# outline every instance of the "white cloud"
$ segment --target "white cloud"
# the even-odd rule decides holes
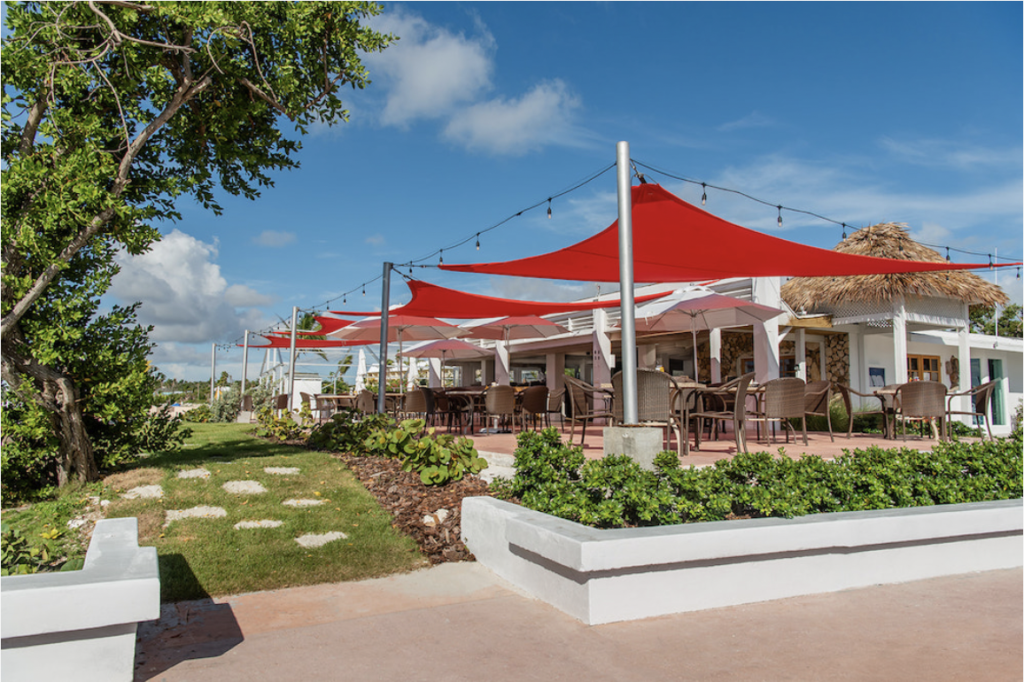
[[[883,137],[878,144],[898,160],[903,162],[931,167],[940,166],[969,170],[985,167],[998,167],[1019,166],[1022,153],[1020,147],[985,147],[957,141],[931,139],[909,140],[899,140],[889,137]]]
[[[776,124],[774,121],[754,110],[753,112],[744,117],[734,121],[728,122],[718,126],[717,130],[721,132],[728,132],[741,129],[758,128],[770,127]]]
[[[244,285],[228,285],[215,261],[218,253],[215,245],[205,243],[175,229],[145,254],[133,257],[121,252],[116,259],[122,270],[113,280],[110,294],[124,302],[142,301],[139,311],[139,323],[155,326],[150,339],[159,342],[168,341],[190,343],[219,341],[240,335],[245,328],[258,329],[268,325],[268,321],[254,306],[267,305],[272,299]]]
[[[259,235],[253,238],[254,242],[260,245],[270,247],[281,247],[296,241],[296,234],[289,232],[281,232],[270,230],[265,230]]]
[[[596,284],[590,283],[569,284],[564,282],[532,278],[506,277],[495,277],[490,279],[490,293],[485,294],[497,297],[521,300],[546,301],[573,301],[585,298],[596,296],[598,291]],[[602,285],[601,293],[608,293],[613,285],[606,283]]]
[[[364,240],[365,243],[373,245],[378,246],[385,244],[386,238],[381,234],[377,233],[377,234],[368,235]]]
[[[380,54],[367,55],[366,61],[374,73],[379,73],[388,93],[381,120],[383,124],[404,127],[416,119],[446,117],[459,105],[472,101],[491,87],[494,41],[488,32],[474,39],[436,26],[415,15],[398,11],[381,16],[373,22],[373,29],[397,34],[401,38]]]
[[[445,136],[471,149],[503,154],[521,155],[552,143],[565,143],[571,136],[571,122],[573,111],[579,107],[580,101],[560,79],[538,85],[518,99],[499,98],[473,105],[454,115],[444,131]]]

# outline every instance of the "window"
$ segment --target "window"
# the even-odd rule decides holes
[[[936,356],[908,355],[907,359],[908,367],[908,379],[911,381],[941,381],[940,358]]]
[[[780,359],[780,377],[796,377],[796,363],[795,356],[782,356]],[[754,366],[754,360],[751,358],[743,358],[741,361],[741,374],[750,373],[755,371]]]

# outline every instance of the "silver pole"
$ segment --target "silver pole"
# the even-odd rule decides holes
[[[291,323],[290,354],[288,380],[288,408],[290,412],[293,408],[294,378],[296,355],[297,325],[298,306],[293,306],[293,310]]]
[[[240,393],[240,399],[244,405],[244,398],[246,390],[247,367],[248,355],[249,329],[246,329],[244,334],[243,351],[243,363]]]
[[[210,405],[212,406],[214,400],[216,369],[216,343],[212,344],[211,359],[211,371],[210,394]]]
[[[631,204],[631,184],[629,143],[621,140],[617,145],[617,178],[620,287],[622,374],[622,391],[623,423],[627,424],[638,424],[637,373],[632,241]]]
[[[383,277],[380,334],[379,373],[378,396],[378,413],[384,414],[386,410],[387,351],[390,287],[390,275],[393,264],[386,261],[383,265]]]

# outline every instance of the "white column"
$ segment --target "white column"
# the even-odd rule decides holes
[[[611,340],[608,335],[607,312],[601,309],[593,310],[594,329],[592,337],[592,382],[594,386],[599,388],[604,384],[610,383],[615,363],[611,350]],[[595,409],[602,409],[603,405],[596,404],[604,401],[595,396],[595,405]]]
[[[711,383],[718,383],[722,381],[721,362],[721,352],[722,332],[721,328],[716,328],[709,331],[709,339],[711,362]]]
[[[806,331],[803,327],[796,330],[795,348],[796,376],[802,379],[806,382],[808,379],[808,375],[806,359]]]
[[[755,373],[755,380],[762,384],[768,381],[779,377],[779,331],[778,318],[774,318],[766,323],[753,325]],[[773,307],[781,307],[781,278],[777,277],[752,278],[752,297],[754,302]]]
[[[898,384],[906,383],[908,379],[907,360],[907,341],[906,318],[905,302],[902,297],[898,297],[894,304],[892,323],[892,328],[894,351],[895,372],[894,381]]]
[[[508,385],[510,382],[510,367],[509,350],[504,341],[497,341],[495,347],[496,352],[495,356],[495,381],[501,385]]]
[[[565,354],[559,353],[550,353],[546,355],[546,364],[545,368],[546,384],[550,392],[556,391],[564,387]]]
[[[959,392],[970,390],[971,386],[971,379],[969,333],[969,313],[967,304],[963,304],[962,311],[963,324],[958,329]],[[972,409],[970,396],[962,396],[956,399],[958,403],[954,410],[965,412]],[[974,426],[965,415],[961,420],[969,425]]]

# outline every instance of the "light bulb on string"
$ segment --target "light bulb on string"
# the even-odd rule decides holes
[[[1021,269],[1019,266],[1017,269],[1017,273],[1016,277],[1019,281],[1021,278]]]
[[[991,254],[988,254],[989,260],[989,267],[990,269],[994,269],[993,258]]]
[[[780,229],[783,225],[783,220],[781,214],[782,207],[783,206],[779,205],[777,206],[778,210],[778,214],[777,223]]]
[[[844,222],[842,225],[842,239],[845,240],[847,239],[846,226]]]
[[[701,206],[705,206],[706,204],[707,199],[706,188],[706,183],[701,182],[702,188]]]
[[[480,249],[480,244],[479,233],[477,233],[476,238],[476,250],[479,251]]]
[[[946,259],[947,263],[951,263],[950,250],[950,249],[947,245],[946,250]]]
[[[442,249],[440,250],[439,251],[439,265],[443,265],[443,249]]]
[[[552,199],[550,197],[548,200],[547,218],[550,219],[552,218],[552,212],[551,203]]]
[[[365,287],[365,283],[362,287],[362,294],[365,298],[366,292]]]

